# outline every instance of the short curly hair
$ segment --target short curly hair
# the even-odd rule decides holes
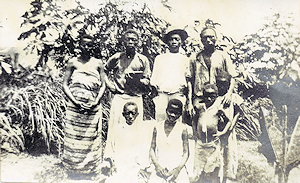
[[[126,34],[131,33],[135,34],[139,40],[139,33],[133,29],[129,29],[125,31],[124,31],[122,35],[123,41],[124,39]]]

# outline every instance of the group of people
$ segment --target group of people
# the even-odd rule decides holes
[[[106,182],[205,182],[209,180],[213,182],[235,180],[237,168],[235,124],[239,114],[235,108],[239,103],[238,97],[234,94],[235,80],[237,76],[234,65],[227,54],[223,51],[216,49],[217,34],[213,28],[204,28],[200,35],[204,49],[192,59],[181,53],[181,47],[188,36],[186,31],[179,29],[172,30],[162,38],[168,47],[168,52],[157,56],[151,70],[148,58],[136,51],[139,35],[133,28],[124,32],[122,38],[125,48],[124,52],[117,53],[110,57],[105,64],[100,60],[90,56],[89,49],[94,40],[91,36],[85,35],[80,38],[80,56],[72,59],[68,63],[63,84],[64,91],[68,99],[66,112],[64,146],[62,157],[63,164],[70,172],[81,174],[100,173],[103,168],[99,168],[102,161],[108,162]],[[100,101],[107,87],[113,94],[108,125],[108,133],[103,158],[101,137],[102,125],[102,114]],[[155,119],[143,122],[143,100],[142,96],[150,87],[155,95],[153,99],[155,106]]]

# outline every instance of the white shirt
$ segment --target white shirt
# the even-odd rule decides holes
[[[153,69],[152,76],[150,80],[151,85],[158,87],[158,91],[164,92],[175,93],[188,86],[187,85],[186,77],[191,77],[190,71],[189,68],[189,60],[186,56],[179,53],[169,53],[171,52],[160,55],[158,55],[155,59]]]

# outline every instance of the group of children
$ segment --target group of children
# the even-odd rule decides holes
[[[225,103],[224,98],[230,77],[225,72],[217,76],[217,84],[205,84],[203,94],[203,100],[198,103],[197,115],[195,115],[193,126],[195,145],[195,149],[189,149],[189,145],[187,125],[182,121],[183,103],[177,99],[171,99],[168,103],[165,110],[166,119],[161,121],[136,121],[138,114],[138,108],[135,103],[129,102],[124,105],[123,112],[125,123],[120,122],[120,125],[111,132],[116,137],[108,136],[104,157],[111,163],[109,178],[105,182],[205,182],[209,181],[214,182],[223,182],[226,178],[235,176],[237,170],[236,151],[236,139],[234,129],[235,122],[239,114],[234,109],[235,102]],[[194,153],[193,172],[188,171],[186,163],[191,153]],[[149,129],[154,132],[149,134]]]

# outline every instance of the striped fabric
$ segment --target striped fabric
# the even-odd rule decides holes
[[[62,161],[67,170],[74,173],[85,174],[98,173],[97,167],[101,160],[102,154],[102,139],[101,135],[102,127],[102,112],[100,104],[92,110],[84,110],[77,108],[71,101],[67,101],[67,105],[65,125],[64,149],[62,157]],[[87,71],[78,70],[74,71],[69,87],[72,94],[76,100],[88,105],[94,102],[100,89],[101,83],[99,74],[91,69]]]
[[[101,110],[97,111],[80,111],[75,107],[69,105],[67,109],[66,116],[64,146],[64,150],[62,159],[65,167],[70,171],[78,173],[82,173],[87,174],[92,173],[98,171],[96,169],[101,160],[102,149],[101,136],[101,130],[102,125],[101,120]]]

